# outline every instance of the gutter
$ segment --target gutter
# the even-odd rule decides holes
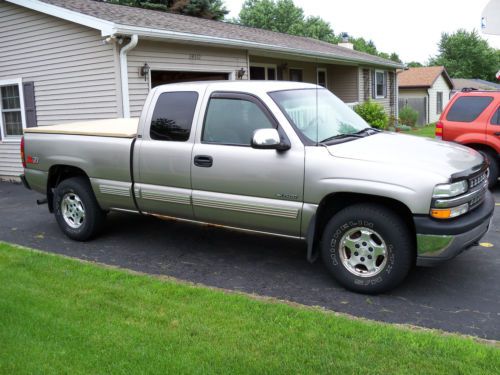
[[[125,44],[120,51],[120,74],[121,78],[122,98],[122,102],[123,118],[130,118],[130,104],[129,95],[128,72],[127,53],[131,50],[137,46],[138,40],[138,34],[133,34],[130,41],[126,46]]]

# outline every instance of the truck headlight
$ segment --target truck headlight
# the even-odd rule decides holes
[[[468,190],[468,184],[466,180],[462,180],[454,183],[446,184],[440,184],[435,186],[433,193],[433,198],[449,198],[454,197],[460,195],[464,193]]]

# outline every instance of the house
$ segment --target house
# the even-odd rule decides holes
[[[22,172],[18,150],[21,135],[25,127],[42,126],[85,119],[99,119],[139,116],[146,97],[151,88],[161,84],[194,80],[237,79],[288,80],[316,82],[332,91],[346,102],[351,104],[371,99],[380,102],[388,113],[395,115],[397,110],[396,70],[403,66],[395,62],[317,40],[215,21],[89,0],[0,0],[0,130],[0,176],[16,176]]]
[[[452,96],[455,93],[464,89],[481,90],[500,90],[500,84],[487,81],[480,79],[452,79],[453,84],[454,88],[451,93]]]
[[[416,110],[419,114],[419,118],[417,124],[421,125],[436,122],[448,102],[450,97],[450,93],[453,88],[453,83],[443,66],[435,66],[431,67],[417,67],[398,72],[398,80],[399,96],[398,105],[400,110],[407,105]]]

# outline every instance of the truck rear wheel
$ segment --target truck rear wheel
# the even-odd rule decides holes
[[[58,224],[61,229],[69,238],[79,241],[86,241],[98,234],[103,225],[106,214],[99,206],[91,188],[89,181],[83,177],[74,177],[62,181],[56,188],[54,194],[54,213]]]
[[[411,233],[401,218],[392,211],[380,205],[372,204],[357,204],[352,206],[345,208],[332,217],[324,230],[321,248],[321,253],[323,261],[333,278],[346,288],[358,292],[372,294],[386,292],[400,284],[407,275],[415,261],[414,243]]]

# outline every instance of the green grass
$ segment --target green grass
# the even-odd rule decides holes
[[[424,127],[418,127],[408,131],[402,131],[402,133],[407,134],[425,137],[434,138],[435,136],[435,126],[436,125],[432,124]]]
[[[500,372],[500,350],[496,347],[453,335],[441,335],[434,332],[412,330],[383,324],[351,319],[315,309],[291,306],[287,304],[260,300],[250,297],[94,265],[53,255],[0,243],[0,374],[222,374],[315,374],[319,373],[342,374],[492,374]]]

